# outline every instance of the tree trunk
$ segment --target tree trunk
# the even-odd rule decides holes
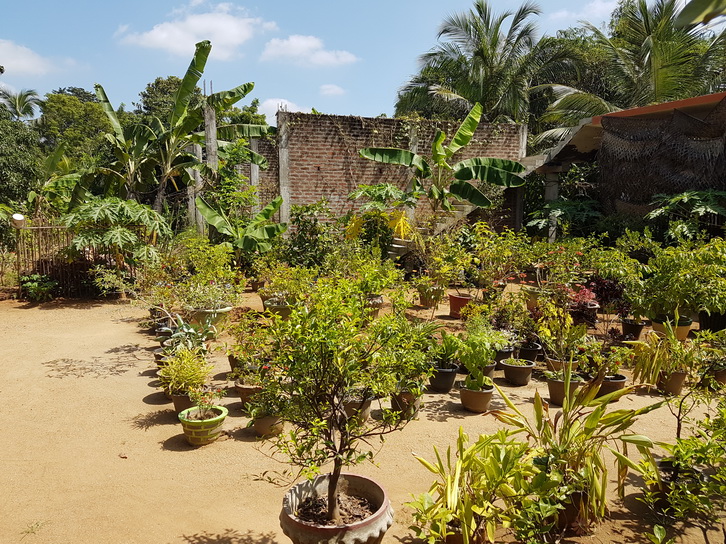
[[[195,181],[187,187],[187,201],[188,221],[190,226],[194,226],[199,234],[205,233],[205,222],[202,216],[199,212],[196,205],[196,198],[201,192],[203,185],[201,174],[197,169],[188,169],[190,177]],[[202,156],[202,149],[200,145],[196,144],[191,144],[191,151],[201,162]]]
[[[338,484],[342,470],[342,463],[337,457],[334,461],[334,466],[328,482],[328,519],[338,522],[340,517],[338,497],[337,490]]]

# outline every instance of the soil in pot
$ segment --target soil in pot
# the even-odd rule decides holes
[[[339,494],[338,499],[340,514],[340,522],[343,524],[352,524],[363,520],[371,516],[376,510],[369,500],[365,498],[343,494]],[[335,524],[327,518],[327,498],[319,497],[316,498],[306,497],[298,507],[296,515],[300,520],[322,526],[331,525]]]
[[[435,368],[434,373],[429,379],[429,389],[436,392],[443,393],[448,393],[453,388],[456,378],[458,369],[458,365],[453,365],[453,368]]]
[[[504,372],[505,379],[511,384],[517,386],[525,386],[530,382],[533,369],[536,364],[532,361],[523,361],[518,359],[515,361],[520,361],[528,364],[514,364],[510,363],[515,359],[508,359],[501,362]]]
[[[482,413],[487,411],[492,398],[494,389],[493,388],[482,390],[475,390],[464,388],[460,388],[460,399],[463,407],[468,411],[476,413]]]
[[[345,501],[354,513],[369,508],[372,512],[370,516],[345,524],[331,525],[324,518],[325,525],[303,520],[299,517],[301,508],[305,502],[304,510],[308,510],[308,503],[314,504],[317,499],[327,497],[329,475],[319,476],[311,481],[306,481],[296,485],[285,495],[282,511],[280,515],[280,524],[283,531],[295,544],[331,543],[342,544],[380,544],[386,532],[393,522],[393,510],[384,489],[374,481],[360,476],[345,473],[341,475],[338,498],[341,503],[341,510]],[[306,503],[307,498],[313,499]]]
[[[456,319],[461,319],[461,312],[464,307],[474,299],[468,295],[463,295],[449,294],[449,316]]]

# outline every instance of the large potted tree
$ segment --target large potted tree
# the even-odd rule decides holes
[[[425,367],[426,355],[420,347],[430,340],[418,337],[403,313],[403,305],[395,304],[392,312],[372,321],[366,318],[363,299],[350,282],[320,279],[305,304],[294,307],[288,320],[272,320],[273,370],[262,379],[266,394],[286,399],[279,414],[290,431],[281,434],[274,443],[307,480],[297,484],[286,494],[280,519],[283,531],[295,542],[379,542],[392,522],[392,510],[384,490],[372,480],[343,472],[343,468],[373,457],[371,441],[402,427],[409,419],[406,414],[381,406],[380,399],[388,397],[397,390],[400,365],[412,366],[412,358]],[[345,410],[351,396],[376,399],[383,417],[366,420]],[[358,496],[368,501],[370,508],[362,517],[356,517],[348,511],[341,496]],[[333,466],[328,474],[321,474],[321,469],[331,461]]]

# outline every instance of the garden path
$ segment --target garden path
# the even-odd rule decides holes
[[[46,544],[85,543],[137,544],[164,543],[284,544],[288,542],[279,529],[278,516],[284,489],[256,478],[265,471],[285,470],[285,466],[270,459],[247,425],[239,400],[229,397],[223,401],[231,410],[225,425],[228,436],[214,444],[197,449],[187,446],[177,419],[163,395],[155,387],[155,365],[150,351],[158,345],[138,325],[147,312],[124,303],[58,301],[37,305],[8,300],[0,301],[0,426],[5,436],[0,447],[0,543]],[[415,493],[425,492],[432,478],[412,457],[412,452],[431,459],[434,445],[444,450],[454,443],[460,425],[472,436],[492,431],[500,425],[493,417],[466,413],[459,406],[457,393],[427,395],[419,418],[401,432],[389,436],[374,465],[358,466],[355,471],[373,477],[385,486],[396,510],[396,522],[385,538],[384,544],[411,541],[411,516],[404,504]],[[642,510],[632,496],[626,503],[638,509],[634,513],[613,500],[612,517],[591,536],[567,540],[581,543],[646,542]],[[635,431],[661,441],[672,438],[674,418],[663,408],[637,422]],[[543,382],[523,388],[509,388],[512,398],[529,411],[534,388],[547,392]],[[656,399],[646,395],[630,395],[621,401],[623,407],[642,406]],[[216,379],[224,380],[228,366],[221,352],[215,352]],[[701,532],[693,529],[678,543],[703,544]],[[258,298],[250,293],[250,305],[259,306]],[[503,407],[503,402],[495,400],[494,407]],[[722,542],[720,535],[710,542]],[[446,314],[444,305],[437,314]]]

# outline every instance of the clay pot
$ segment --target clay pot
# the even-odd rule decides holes
[[[549,395],[549,400],[551,405],[562,406],[565,398],[565,383],[561,380],[547,379]],[[574,394],[578,387],[584,385],[584,382],[576,381],[570,381],[570,395]]]
[[[571,364],[571,369],[573,373],[577,370],[579,364],[577,361],[567,362],[554,359],[547,358],[546,363],[547,369],[551,371],[558,371],[563,370],[566,364]]]
[[[242,402],[243,406],[251,401],[253,396],[262,391],[262,387],[258,385],[249,385],[241,383],[239,380],[234,383],[234,387]]]
[[[518,355],[519,358],[528,360],[535,361],[541,352],[542,346],[539,344],[534,342],[526,345],[523,345],[519,348]]]
[[[460,398],[462,406],[468,411],[476,413],[482,413],[487,411],[492,398],[494,389],[492,388],[482,390],[475,390],[464,388],[460,388]]]
[[[497,350],[495,354],[496,370],[502,370],[503,368],[500,363],[504,360],[513,357],[514,353],[514,347],[509,346],[499,350]]]
[[[689,318],[681,317],[678,322],[674,327],[674,332],[677,339],[684,342],[687,338],[693,321]],[[662,335],[666,334],[665,319],[654,319],[652,322],[652,329],[656,332]]]
[[[415,418],[419,411],[422,401],[422,396],[414,396],[411,392],[404,391],[395,394],[391,396],[391,410],[396,411],[403,412],[402,416],[407,419]]]
[[[254,419],[252,425],[258,437],[270,437],[279,435],[283,430],[284,424],[279,416],[264,416],[259,418]]]
[[[372,403],[372,398],[362,400],[358,399],[353,399],[345,402],[344,407],[346,415],[350,418],[356,417],[360,419],[361,422],[365,422],[370,418]]]
[[[449,316],[456,319],[461,319],[461,310],[468,304],[473,300],[473,297],[466,295],[449,294]]]
[[[196,406],[191,400],[187,394],[171,394],[170,396],[174,406],[174,409],[178,414],[183,411]]]
[[[215,406],[211,409],[218,414],[212,418],[201,420],[191,419],[190,417],[197,408],[193,407],[182,411],[178,416],[183,428],[186,440],[190,445],[199,446],[208,444],[217,440],[221,433],[223,423],[228,413],[227,407],[219,406]]]
[[[669,374],[662,373],[657,384],[657,389],[668,396],[679,396],[683,389],[688,374],[684,371],[674,371]]]
[[[621,323],[621,328],[623,336],[627,336],[632,338],[632,340],[639,340],[642,334],[643,330],[647,323],[643,321],[636,321],[632,319],[623,319]]]
[[[330,475],[321,475],[312,480],[302,482],[292,487],[285,495],[280,520],[280,525],[284,534],[295,544],[335,543],[340,544],[380,544],[386,532],[393,523],[393,510],[384,489],[372,479],[352,474],[342,473],[338,484],[339,488],[345,489],[347,494],[364,498],[372,505],[375,511],[371,516],[363,520],[349,524],[324,526],[300,520],[295,515],[299,505],[308,497],[327,497],[328,484]]]

